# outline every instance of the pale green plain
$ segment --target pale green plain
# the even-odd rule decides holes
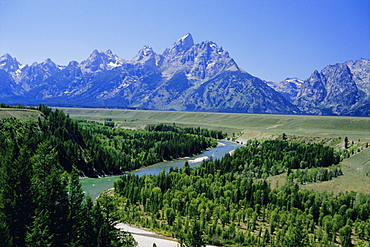
[[[370,142],[370,117],[353,117],[294,115],[250,114],[224,113],[196,112],[153,111],[145,110],[102,109],[92,108],[59,108],[70,115],[70,117],[90,120],[103,121],[107,118],[112,118],[119,126],[126,127],[139,128],[148,124],[158,124],[160,123],[171,124],[175,123],[181,126],[202,127],[219,130],[226,132],[230,135],[243,131],[258,131],[280,135],[284,133],[288,135],[335,138],[342,137],[348,137],[349,140],[354,141]]]
[[[5,118],[14,117],[23,120],[37,120],[37,118],[41,116],[41,114],[38,110],[25,109],[7,108],[0,108],[0,119]]]

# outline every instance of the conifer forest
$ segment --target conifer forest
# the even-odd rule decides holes
[[[152,230],[177,239],[180,246],[344,246],[369,246],[370,236],[370,194],[350,191],[337,193],[328,190],[321,192],[304,189],[302,185],[332,180],[344,175],[340,162],[349,157],[347,150],[337,150],[321,143],[310,143],[287,140],[283,134],[282,138],[263,140],[250,140],[241,147],[219,159],[206,159],[199,165],[191,167],[187,161],[181,169],[172,166],[168,172],[163,170],[159,175],[132,175],[130,171],[166,160],[192,156],[217,145],[217,140],[228,138],[227,134],[220,131],[197,127],[183,127],[165,124],[148,125],[142,129],[127,129],[116,127],[113,119],[107,119],[102,123],[80,119],[73,119],[60,110],[42,105],[29,109],[40,113],[37,119],[24,120],[14,117],[0,118],[0,246],[138,246],[130,233],[117,230],[115,226],[118,222],[127,223]],[[99,177],[108,175],[122,175],[114,183],[114,190],[105,191],[96,200],[85,195],[78,180],[84,177]],[[267,179],[275,176],[284,176],[284,183],[274,187]],[[10,108],[3,103],[0,108]]]

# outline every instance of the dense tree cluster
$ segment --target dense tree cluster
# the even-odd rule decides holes
[[[305,246],[317,243],[326,246],[340,242],[344,246],[351,246],[351,238],[355,238],[358,243],[365,243],[370,240],[370,221],[369,217],[370,197],[362,194],[348,193],[335,196],[331,194],[300,190],[297,185],[290,183],[279,189],[272,190],[265,181],[253,182],[252,179],[229,173],[222,175],[218,173],[214,175],[209,174],[197,175],[196,169],[189,169],[191,174],[186,174],[186,168],[179,172],[173,171],[168,174],[162,174],[158,176],[144,176],[140,178],[131,174],[116,181],[115,186],[117,193],[123,198],[117,199],[120,210],[115,212],[123,221],[141,225],[147,227],[162,230],[188,242],[200,233],[203,242],[220,245],[231,244],[242,245]],[[199,227],[194,234],[193,229]]]
[[[227,134],[222,132],[223,131],[216,130],[212,130],[204,128],[196,127],[197,128],[189,127],[182,128],[178,126],[174,125],[176,124],[171,125],[159,124],[157,125],[148,125],[144,128],[149,131],[168,131],[185,134],[190,134],[201,135],[207,137],[211,137],[217,139],[223,139],[227,137]]]
[[[297,169],[293,174],[293,172],[288,175],[288,179],[292,181],[297,178],[297,182],[302,183],[300,184],[319,182],[324,181],[328,181],[343,174],[341,168],[337,166],[333,165],[328,168],[323,168],[321,167],[308,169],[308,168],[303,169],[305,170]]]
[[[36,110],[37,108],[32,106],[30,107],[25,106],[20,104],[16,106],[14,105],[8,105],[2,102],[1,104],[0,102],[0,108],[11,108],[26,109],[31,109]]]
[[[118,174],[162,161],[193,155],[198,153],[210,147],[217,145],[217,141],[213,138],[205,136],[201,134],[187,134],[182,131],[178,132],[168,131],[164,132],[160,131],[128,130],[130,129],[111,128],[115,125],[111,119],[106,120],[104,125],[93,122],[81,121],[80,124],[58,109],[54,110],[41,104],[38,108],[42,113],[44,117],[40,117],[37,122],[33,121],[27,121],[23,122],[14,118],[5,120],[4,124],[0,126],[0,141],[9,135],[7,125],[25,125],[20,134],[29,136],[29,143],[27,143],[29,152],[34,153],[38,143],[48,140],[57,153],[57,158],[62,167],[68,172],[77,169],[81,175],[92,176],[111,174]],[[5,146],[0,152],[8,152]],[[4,142],[0,145],[6,145]]]
[[[58,146],[53,145],[50,138],[42,139],[45,135],[41,128],[52,128],[41,121],[41,125],[35,122],[21,122],[14,118],[0,120],[0,217],[0,241],[2,246],[120,246],[124,243],[132,247],[134,243],[130,236],[118,233],[114,227],[114,223],[106,218],[99,203],[94,205],[90,199],[85,198],[79,183],[77,173],[73,171],[69,173],[61,166],[58,151]],[[56,131],[59,127],[53,127]]]
[[[158,131],[152,128],[150,131],[113,128],[93,123],[86,123],[82,129],[85,144],[89,147],[86,151],[86,156],[90,158],[88,167],[92,167],[96,170],[105,171],[110,174],[118,174],[122,172],[135,169],[160,162],[164,160],[169,160],[196,154],[210,147],[217,145],[217,141],[210,137],[205,137],[204,135],[190,134],[182,132],[170,131]]]
[[[0,241],[2,246],[132,246],[136,244],[131,236],[115,229],[115,218],[110,212],[114,211],[114,206],[111,202],[111,197],[103,193],[94,204],[91,199],[85,197],[78,180],[78,175],[113,174],[151,164],[166,159],[170,159],[197,153],[218,143],[215,139],[201,135],[171,132],[122,130],[113,128],[112,120],[106,120],[105,126],[94,123],[79,124],[60,111],[42,105],[36,108],[44,115],[36,120],[22,121],[13,117],[0,119]]]
[[[258,178],[266,178],[271,175],[277,175],[287,171],[289,174],[292,169],[300,169],[322,167],[327,167],[339,163],[340,159],[340,154],[336,153],[333,148],[319,144],[300,143],[294,142],[288,142],[280,140],[270,140],[260,143],[257,141],[248,141],[245,147],[240,148],[235,151],[232,156],[226,155],[223,159],[206,161],[201,164],[201,169],[205,169],[207,173],[213,174],[218,170],[224,173],[229,172],[236,172],[247,177]],[[337,172],[335,175],[338,176]]]
[[[313,167],[324,164],[321,159],[337,161],[336,155],[329,150],[325,152],[320,145],[284,143],[279,141],[265,143],[270,148],[265,148],[263,143],[252,142],[247,147],[237,150],[232,156],[226,155],[220,160],[205,161],[197,167],[191,168],[186,164],[181,170],[171,169],[169,173],[162,172],[157,176],[150,175],[140,177],[128,174],[115,181],[116,203],[119,209],[115,213],[121,220],[166,232],[178,238],[188,246],[194,246],[194,241],[203,246],[204,242],[219,245],[238,245],[305,246],[319,244],[326,246],[339,243],[343,246],[351,246],[353,241],[364,244],[370,240],[370,196],[353,192],[338,195],[302,190],[297,184],[290,182],[278,189],[271,189],[270,185],[264,180],[259,179],[255,181],[251,178],[263,173],[254,170],[256,166],[251,166],[249,171],[249,164],[257,161],[260,167],[265,165],[264,156],[268,159],[279,156],[280,151],[278,145],[285,154],[289,153],[297,155],[297,150],[303,150],[312,153],[317,149],[317,156],[313,155],[313,163],[307,162],[302,168]],[[281,167],[294,167],[302,162],[296,162],[289,155],[288,158],[274,159],[287,163]],[[201,240],[195,240],[196,236],[202,235]],[[303,151],[299,156],[303,159],[305,155]],[[325,153],[330,157],[322,157],[321,153]],[[247,169],[242,165],[247,163]],[[263,149],[264,155],[260,154]]]

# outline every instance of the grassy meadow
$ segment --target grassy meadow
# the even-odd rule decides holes
[[[19,119],[25,120],[29,120],[34,119],[32,120],[37,120],[40,115],[41,117],[41,113],[40,112],[36,110],[26,109],[8,108],[0,108],[0,119],[3,118],[15,117]]]
[[[305,189],[318,191],[320,192],[327,191],[336,193],[350,191],[358,192],[368,194],[370,194],[370,147],[360,152],[341,162],[341,167],[343,175],[333,179],[329,181],[320,182],[301,185]],[[286,183],[286,173],[284,173],[276,176],[272,176],[267,178],[273,188],[279,187],[285,183]]]
[[[330,181],[323,182],[319,183],[315,183],[304,185],[303,188],[316,190],[317,191],[324,191],[326,190],[336,192],[354,191],[363,193],[370,194],[370,147],[361,152],[345,160],[341,163],[343,175],[336,178]]]
[[[355,141],[370,142],[370,117],[347,117],[325,116],[289,115],[249,114],[223,113],[157,111],[137,110],[82,108],[59,108],[70,115],[73,118],[79,118],[98,121],[104,121],[104,119],[111,118],[116,122],[117,126],[126,127],[139,128],[149,124],[156,124],[160,123],[171,124],[175,123],[180,126],[201,127],[225,131],[230,135],[234,133],[240,138],[259,138],[261,135],[266,137],[285,134],[295,136],[317,137],[330,138],[347,137],[351,141]]]

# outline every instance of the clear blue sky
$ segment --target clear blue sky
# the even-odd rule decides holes
[[[0,55],[8,53],[24,64],[43,61],[49,57],[57,64],[64,65],[73,60],[80,62],[88,57],[95,48],[101,51],[111,50],[120,57],[129,60],[145,45],[153,47],[154,51],[160,54],[186,33],[191,33],[196,44],[210,39],[228,51],[242,69],[265,80],[279,81],[289,77],[296,77],[306,80],[314,70],[322,70],[326,65],[364,58],[370,59],[370,0],[221,0],[134,0],[0,0]]]

